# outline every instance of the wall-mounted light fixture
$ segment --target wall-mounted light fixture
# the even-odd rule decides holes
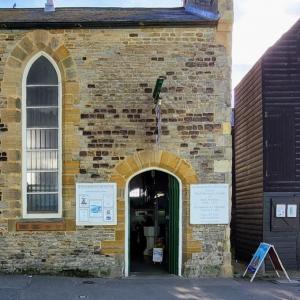
[[[163,76],[159,76],[156,82],[156,83],[153,94],[153,98],[155,106],[156,122],[156,127],[154,133],[156,136],[156,144],[159,145],[161,132],[161,106],[160,95],[164,81],[167,78]]]
[[[159,76],[159,78],[157,79],[153,94],[154,104],[157,104],[159,99],[160,94],[165,78],[164,76]]]

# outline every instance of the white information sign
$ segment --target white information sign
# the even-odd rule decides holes
[[[295,204],[290,204],[292,205],[288,205],[287,208],[287,217],[292,218],[296,218],[297,216],[297,205]]]
[[[277,204],[276,207],[276,217],[281,218],[285,218],[286,216],[286,205],[284,204]]]
[[[163,248],[153,248],[153,262],[157,262],[162,263],[163,259]]]
[[[117,187],[115,183],[76,183],[76,225],[117,225],[117,220],[116,218],[117,214]]]
[[[190,224],[229,224],[229,189],[228,184],[196,184],[190,186]]]

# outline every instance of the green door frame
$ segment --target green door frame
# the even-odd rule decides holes
[[[168,238],[168,245],[169,249],[168,258],[168,270],[170,274],[178,275],[178,266],[179,244],[179,184],[175,177],[169,174],[168,182],[169,180],[168,187],[169,215]]]

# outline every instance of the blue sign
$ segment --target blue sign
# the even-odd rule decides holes
[[[267,255],[268,254],[273,266],[276,273],[279,278],[280,276],[277,270],[283,271],[285,275],[290,283],[290,279],[286,271],[283,266],[281,261],[273,245],[272,245],[265,243],[260,243],[259,247],[257,249],[246,270],[243,275],[243,278],[247,273],[248,271],[253,274],[250,280],[251,283],[254,279],[259,269]]]
[[[260,243],[260,244],[255,253],[249,265],[248,266],[248,271],[252,273],[255,273],[257,271],[264,260],[271,246],[270,244],[264,243]]]

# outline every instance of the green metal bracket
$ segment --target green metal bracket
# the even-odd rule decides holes
[[[160,93],[165,79],[165,77],[161,76],[157,79],[153,94],[154,104],[158,104],[156,103],[158,102]]]

